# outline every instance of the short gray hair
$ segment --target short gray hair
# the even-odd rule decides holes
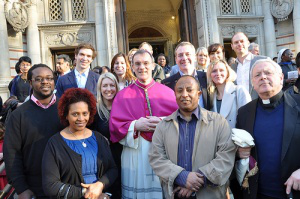
[[[259,44],[252,42],[254,43],[250,43],[248,50],[251,51],[255,48],[258,47],[259,49]]]
[[[179,47],[184,46],[190,46],[192,49],[194,53],[195,51],[195,55],[196,55],[196,51],[194,45],[189,42],[184,41],[180,43],[176,46],[175,51],[175,56],[177,56],[177,51]]]
[[[275,69],[277,73],[282,74],[282,70],[281,66],[272,60],[268,58],[266,59],[260,59],[256,61],[253,65],[251,69],[250,74],[251,80],[253,76],[253,70],[255,67],[257,65],[261,63],[266,63],[266,62],[271,64]]]
[[[60,54],[62,55],[57,56],[57,59],[62,59],[65,61],[63,62],[68,62],[70,66],[71,64],[72,66],[72,62],[69,56],[65,54]]]
[[[134,63],[134,58],[136,55],[143,54],[149,54],[151,58],[153,64],[154,62],[155,64],[155,60],[152,54],[146,50],[138,50],[132,57],[132,66]]]

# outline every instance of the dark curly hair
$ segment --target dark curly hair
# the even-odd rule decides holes
[[[87,103],[90,114],[89,120],[87,124],[87,126],[91,124],[93,121],[97,110],[96,107],[96,100],[94,96],[90,91],[86,89],[76,88],[70,88],[63,94],[59,101],[58,106],[58,112],[61,123],[65,126],[68,126],[69,124],[68,120],[66,118],[69,112],[70,105],[76,103],[80,102],[84,102]]]

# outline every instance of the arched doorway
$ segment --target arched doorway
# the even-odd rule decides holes
[[[152,45],[153,49],[153,56],[156,57],[159,53],[163,53],[167,55],[169,54],[168,49],[168,38],[166,37],[159,31],[154,28],[150,27],[139,27],[129,33],[129,49],[134,48],[138,48],[140,44],[141,43],[145,41],[149,42]],[[172,48],[172,46],[169,47]]]

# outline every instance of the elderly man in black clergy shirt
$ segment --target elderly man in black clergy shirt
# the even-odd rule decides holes
[[[248,158],[250,154],[257,161],[258,169],[258,173],[248,179],[250,189],[244,190],[237,188],[238,191],[233,191],[235,198],[248,199],[269,199],[286,198],[286,194],[292,193],[294,198],[300,198],[300,160],[299,156],[300,146],[300,102],[295,100],[289,93],[282,93],[283,79],[283,75],[281,67],[276,63],[269,59],[261,59],[254,63],[250,73],[252,84],[259,96],[259,98],[252,101],[239,109],[236,127],[248,131],[254,137],[255,147],[251,148],[238,148],[238,158]]]
[[[53,93],[54,89],[54,75],[52,70],[47,66],[43,64],[36,64],[28,72],[28,79],[32,88],[33,92],[28,101],[24,103],[11,114],[6,127],[6,134],[4,140],[4,145],[3,149],[5,165],[8,179],[10,184],[15,188],[19,199],[46,198],[42,186],[42,175],[41,170],[42,158],[45,147],[50,137],[62,129],[58,116],[57,103],[56,97]]]

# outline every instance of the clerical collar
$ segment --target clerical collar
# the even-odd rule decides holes
[[[258,100],[261,106],[265,109],[270,109],[272,110],[276,108],[283,100],[283,93],[281,90],[279,93],[269,99],[265,100],[263,100],[260,98],[258,98]]]
[[[137,79],[134,83],[139,87],[143,89],[148,89],[148,88],[153,86],[155,83],[155,82],[152,78],[152,81],[148,84],[146,85],[142,83]]]

